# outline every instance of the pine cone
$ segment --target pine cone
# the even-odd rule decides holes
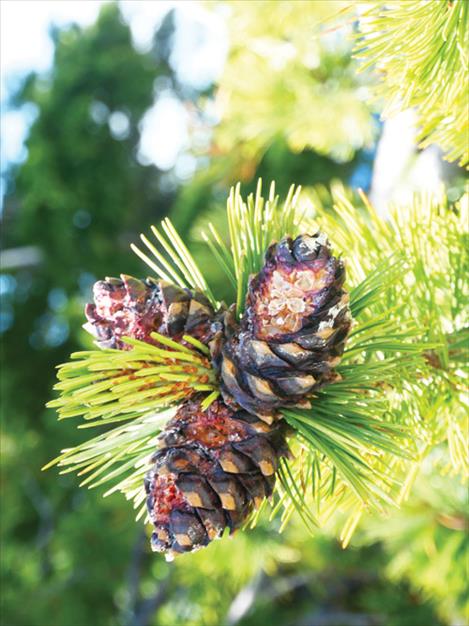
[[[124,343],[120,338],[127,336],[151,343],[157,343],[149,335],[155,331],[180,341],[184,334],[190,335],[207,344],[211,337],[211,323],[215,313],[208,299],[200,292],[182,288],[162,281],[155,281],[151,279],[141,280],[122,274],[121,279],[111,278],[96,282],[93,289],[95,303],[86,305],[85,312],[88,322],[83,327],[96,337],[99,347],[104,348],[131,349],[131,346]]]
[[[236,327],[231,313],[225,314],[223,327],[211,344],[214,361],[221,373],[222,390],[225,401],[229,404],[233,402],[254,414],[270,420],[278,407],[307,404],[305,397],[321,385],[336,378],[333,368],[339,363],[351,324],[348,295],[342,288],[345,278],[345,269],[342,261],[332,256],[329,243],[322,233],[313,236],[301,235],[294,240],[287,238],[271,245],[267,252],[264,266],[260,272],[250,279],[245,311],[240,327]]]
[[[220,400],[216,400],[205,412],[201,407],[201,398],[185,401],[160,436],[160,447],[152,458],[154,465],[145,478],[148,511],[155,528],[152,538],[152,549],[170,555],[192,551],[206,545],[215,538],[220,537],[226,528],[232,533],[265,498],[271,495],[280,456],[288,455],[283,424],[278,424],[272,427],[243,410],[233,411]]]

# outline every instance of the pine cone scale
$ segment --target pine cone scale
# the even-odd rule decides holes
[[[223,470],[228,473],[246,473],[255,470],[255,465],[251,459],[246,455],[235,449],[233,444],[223,449],[217,456],[218,461]]]
[[[259,506],[264,498],[271,495],[279,456],[287,454],[283,425],[276,424],[270,427],[245,411],[233,410],[220,400],[216,400],[206,411],[201,410],[201,399],[192,399],[183,404],[160,436],[160,449],[152,456],[153,466],[145,480],[149,515],[155,527],[152,542],[153,549],[171,554],[197,549],[220,536],[227,527],[232,532],[238,528],[252,511]],[[201,533],[201,524],[205,530]]]
[[[219,500],[216,493],[205,479],[201,476],[197,474],[182,474],[177,478],[176,483],[188,502],[194,507],[200,507],[208,509],[213,509],[219,506]]]

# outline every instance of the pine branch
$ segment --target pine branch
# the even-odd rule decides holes
[[[387,265],[391,254],[409,270],[402,273],[401,280],[392,280],[387,290],[373,303],[370,333],[374,328],[373,316],[388,320],[388,324],[413,321],[414,331],[419,341],[428,345],[424,350],[426,364],[425,373],[418,381],[411,375],[407,378],[416,383],[419,389],[406,400],[408,414],[414,416],[413,427],[419,438],[430,446],[442,441],[448,444],[453,470],[465,474],[469,471],[469,454],[467,438],[463,435],[467,430],[465,395],[467,387],[468,374],[463,364],[465,343],[467,339],[469,295],[464,277],[469,269],[468,244],[468,214],[469,198],[467,194],[454,206],[450,206],[445,196],[438,198],[424,194],[415,195],[412,202],[405,206],[391,206],[387,218],[380,216],[365,196],[352,201],[346,191],[336,185],[326,205],[333,204],[333,209],[325,208],[316,193],[312,195],[316,220],[309,228],[319,227],[333,235],[335,245],[346,254],[348,273],[351,281],[361,281],[365,275],[373,275],[372,265]],[[356,300],[352,307],[356,316],[361,305]]]
[[[271,516],[282,510],[282,527],[296,510],[311,531],[340,509],[347,515],[341,538],[346,545],[365,511],[381,511],[400,502],[408,492],[424,453],[439,441],[447,441],[455,468],[464,467],[464,427],[457,410],[463,393],[453,394],[458,387],[465,336],[461,304],[465,297],[463,239],[464,202],[452,211],[444,204],[417,197],[407,211],[392,210],[388,222],[377,215],[366,199],[359,212],[343,194],[332,212],[317,206],[317,220],[325,232],[332,234],[348,263],[351,309],[355,321],[340,365],[336,369],[338,380],[315,391],[309,408],[289,408],[281,411],[292,432],[291,443],[296,456],[291,460],[281,459]],[[186,346],[154,332],[156,346],[128,338],[124,340],[133,350],[109,350],[75,353],[70,363],[59,366],[59,382],[56,387],[63,395],[48,405],[57,408],[61,419],[82,416],[81,428],[104,426],[110,429],[77,447],[65,450],[51,463],[84,476],[82,484],[92,487],[110,482],[108,493],[122,491],[144,515],[143,479],[160,430],[177,405],[196,391],[207,393],[200,409],[205,410],[218,395],[219,382],[209,359],[209,349],[193,337],[184,336]],[[259,183],[256,194],[243,201],[238,187],[231,192],[228,208],[230,244],[212,227],[206,242],[236,288],[238,311],[241,315],[249,276],[263,266],[265,250],[273,240],[300,232],[317,233],[317,224],[297,210],[298,192],[292,188],[282,208],[272,185],[268,201],[263,200]],[[205,280],[172,227],[165,222],[164,230],[173,243],[155,234],[167,255],[175,255],[174,265],[156,249],[146,244],[158,263],[154,268],[160,275],[196,289],[207,289]],[[420,236],[421,225],[428,222],[433,227],[426,238]],[[248,521],[254,525],[261,510]]]
[[[373,69],[381,80],[375,87],[375,95],[385,101],[384,118],[406,108],[416,107],[419,115],[419,138],[422,148],[436,142],[446,153],[446,158],[451,161],[458,160],[461,167],[469,164],[469,150],[467,138],[469,130],[467,81],[468,61],[468,26],[469,4],[466,0],[434,1],[433,2],[396,0],[392,2],[368,2],[359,20],[359,30],[356,36],[355,56],[362,62],[361,70]]]
[[[134,501],[136,507],[144,501],[143,478],[148,466],[149,457],[156,447],[158,434],[173,411],[167,409],[196,392],[206,392],[208,403],[218,395],[215,374],[207,358],[207,348],[189,336],[183,338],[200,350],[189,348],[157,333],[152,333],[152,338],[163,347],[159,347],[126,337],[125,342],[133,347],[132,351],[106,350],[79,352],[71,355],[72,361],[59,366],[58,381],[54,388],[62,393],[60,397],[48,403],[48,407],[57,408],[60,419],[82,416],[83,421],[77,428],[112,426],[110,430],[73,448],[64,450],[61,455],[46,465],[43,470],[55,465],[65,468],[62,473],[75,472],[80,476],[86,475],[80,484],[94,487],[120,479],[106,494],[119,490]]]

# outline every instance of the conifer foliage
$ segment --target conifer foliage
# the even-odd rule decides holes
[[[384,103],[383,116],[391,115],[397,111],[412,107],[416,108],[419,118],[419,138],[423,147],[435,143],[441,147],[450,161],[458,161],[461,166],[469,164],[469,146],[468,142],[469,124],[468,116],[469,100],[467,85],[469,39],[468,32],[469,3],[465,0],[432,1],[420,0],[410,2],[406,0],[395,0],[391,2],[373,2],[365,3],[363,12],[360,16],[355,49],[355,56],[361,60],[361,70],[372,68],[380,79],[374,87],[374,91]]]
[[[293,188],[281,204],[272,184],[266,201],[259,181],[256,194],[244,201],[238,187],[231,192],[228,202],[229,241],[210,224],[205,239],[233,286],[233,306],[217,302],[190,253],[167,219],[154,233],[155,243],[141,236],[150,255],[135,247],[157,276],[142,281],[126,276],[99,282],[94,288],[95,304],[86,306],[87,327],[97,338],[98,350],[72,354],[72,362],[59,366],[58,398],[52,401],[62,419],[82,416],[81,428],[105,427],[100,435],[64,452],[54,461],[66,472],[77,471],[89,487],[111,482],[110,491],[121,490],[154,525],[152,547],[168,556],[197,549],[223,534],[255,521],[269,498],[273,515],[280,511],[285,523],[295,508],[310,528],[321,523],[320,504],[349,511],[352,521],[364,507],[382,510],[400,497],[403,478],[416,450],[406,427],[403,408],[412,386],[410,372],[426,369],[421,354],[426,344],[421,343],[410,320],[380,308],[379,303],[389,298],[409,268],[403,256],[394,255],[349,284],[344,273],[349,259],[335,256],[324,231],[318,231],[299,207],[299,191]]]

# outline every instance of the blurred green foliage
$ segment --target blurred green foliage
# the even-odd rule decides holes
[[[117,494],[103,500],[99,491],[78,491],[76,477],[39,471],[62,447],[82,440],[72,423],[56,421],[53,411],[43,409],[55,378],[54,366],[74,350],[92,345],[81,328],[83,307],[95,278],[123,272],[140,275],[146,271],[127,246],[149,224],[170,213],[176,225],[192,237],[192,247],[221,297],[224,287],[222,273],[199,252],[198,227],[210,217],[217,224],[224,220],[220,210],[228,184],[241,177],[251,192],[255,176],[277,180],[281,195],[291,183],[328,184],[335,177],[347,183],[361,167],[364,188],[369,183],[372,153],[363,149],[373,139],[373,122],[350,61],[350,49],[338,33],[329,36],[326,44],[309,34],[315,23],[329,17],[331,2],[304,2],[304,18],[290,2],[231,4],[232,47],[218,98],[226,97],[226,116],[216,129],[205,129],[211,140],[206,151],[192,150],[200,165],[191,183],[169,192],[157,167],[139,163],[137,152],[142,116],[155,100],[155,80],[164,77],[179,98],[184,92],[171,67],[174,21],[170,15],[157,32],[153,49],[143,54],[134,51],[129,30],[114,4],[105,5],[95,25],[53,31],[55,54],[53,68],[47,76],[29,76],[16,98],[16,105],[32,104],[38,111],[27,140],[28,159],[10,171],[3,221],[3,243],[18,261],[2,269],[1,281],[4,330],[2,337],[1,618],[2,626],[164,626],[277,625],[378,626],[463,623],[464,593],[467,510],[464,488],[449,478],[442,484],[431,467],[418,485],[415,500],[396,517],[371,523],[346,552],[326,532],[311,539],[297,520],[280,536],[275,525],[262,520],[258,527],[169,564],[149,551],[148,540],[129,504]],[[24,265],[22,246],[34,246],[36,262]],[[287,59],[272,73],[269,64],[285,51]]]
[[[139,530],[128,511],[119,501],[102,501],[100,494],[77,493],[74,480],[41,474],[40,467],[64,444],[63,434],[77,441],[76,429],[57,428],[53,412],[43,409],[55,379],[54,364],[66,359],[70,351],[90,342],[81,329],[83,301],[96,277],[121,270],[138,273],[139,263],[127,249],[139,229],[168,211],[170,198],[159,190],[159,171],[153,166],[141,166],[136,157],[140,118],[153,102],[153,81],[168,72],[167,63],[157,63],[152,53],[140,54],[133,49],[129,28],[124,24],[115,5],[105,6],[96,24],[86,29],[75,27],[54,31],[55,53],[53,69],[48,76],[29,76],[16,97],[17,104],[32,103],[39,112],[27,138],[28,160],[11,173],[3,220],[3,244],[19,262],[10,268],[2,266],[2,310],[6,327],[2,340],[2,543],[2,580],[3,620],[6,625],[113,623],[113,596],[119,592],[114,580],[124,581],[133,542]],[[33,266],[22,265],[22,246],[35,246],[37,260]],[[112,129],[117,116],[122,132]],[[103,567],[94,568],[98,552]],[[109,534],[115,537],[109,544],[102,539]]]
[[[384,524],[379,519],[368,522],[361,537],[357,537],[357,544],[364,542],[369,544],[377,540],[382,541],[389,559],[386,565],[386,574],[394,581],[405,579],[411,580],[414,586],[423,592],[424,597],[436,599],[440,613],[451,623],[464,624],[469,613],[469,598],[467,587],[469,542],[467,512],[467,485],[454,477],[434,472],[445,458],[442,449],[435,451],[425,464],[413,491],[413,497],[400,511]]]
[[[245,2],[239,1],[205,3],[209,9],[226,11],[230,45],[226,67],[218,82],[214,100],[202,98],[200,107],[216,113],[220,120],[215,126],[210,147],[203,154],[211,157],[208,166],[197,172],[189,188],[181,191],[174,206],[176,227],[184,229],[197,219],[220,207],[220,191],[241,180],[246,184],[245,192],[254,192],[253,180],[260,176],[266,181],[275,180],[279,195],[285,197],[292,182],[299,185],[328,184],[336,177],[347,181],[353,178],[365,189],[369,186],[373,143],[379,132],[373,109],[366,102],[368,79],[357,75],[357,63],[352,60],[351,23],[336,33],[333,19],[351,3],[339,1],[319,0],[301,2],[301,12],[296,2],[270,0]]]
[[[230,55],[226,69],[220,81],[218,95],[223,123],[216,130],[216,140],[222,151],[228,152],[236,147],[237,156],[240,162],[258,160],[277,137],[283,137],[292,153],[300,153],[307,148],[341,162],[350,161],[357,150],[371,144],[373,136],[373,126],[369,108],[364,104],[363,89],[356,78],[356,69],[351,61],[350,46],[342,32],[339,37],[333,32],[318,37],[318,25],[329,19],[346,6],[345,2],[316,1],[303,3],[300,11],[296,3],[270,1],[264,2],[228,2],[231,42]]]

